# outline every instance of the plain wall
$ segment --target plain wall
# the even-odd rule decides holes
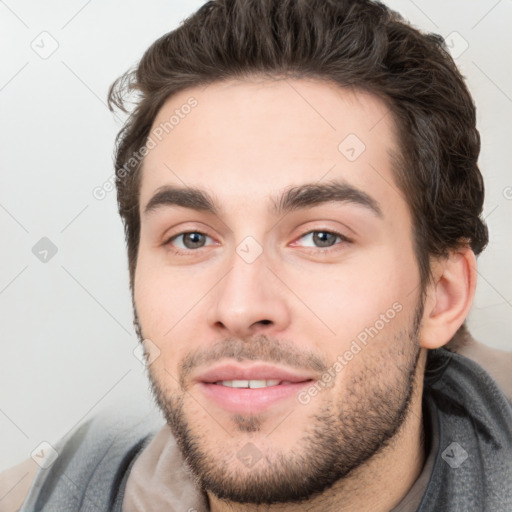
[[[0,69],[1,155],[0,192],[1,257],[0,274],[0,470],[28,458],[43,440],[53,443],[100,408],[119,408],[119,401],[138,402],[152,408],[143,366],[133,353],[138,343],[132,327],[132,314],[122,225],[117,214],[114,190],[98,201],[92,191],[104,185],[113,175],[112,156],[114,138],[121,125],[106,108],[107,89],[114,79],[136,63],[150,43],[173,28],[204,2],[191,0],[179,1],[38,2],[32,1],[0,3],[1,64]],[[512,30],[512,2],[395,0],[387,2],[419,28],[441,34],[451,45],[476,101],[482,144],[480,164],[487,186],[485,213],[492,241],[479,260],[479,282],[468,325],[477,339],[497,348],[512,349],[512,178],[510,159],[512,127]]]

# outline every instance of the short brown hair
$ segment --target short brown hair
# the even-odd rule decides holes
[[[367,0],[210,0],[178,27],[160,38],[146,51],[137,67],[116,80],[109,91],[109,105],[126,111],[133,92],[138,94],[136,105],[116,140],[115,168],[119,211],[124,223],[128,251],[131,289],[133,289],[140,233],[139,198],[142,161],[131,158],[144,146],[157,113],[168,98],[179,91],[192,87],[229,79],[242,79],[255,74],[267,77],[313,78],[370,92],[385,100],[398,128],[400,148],[394,167],[396,180],[408,203],[413,219],[415,248],[423,288],[430,277],[430,256],[445,256],[449,250],[468,245],[478,255],[488,242],[487,228],[481,218],[484,196],[483,180],[477,164],[480,147],[474,102],[440,35],[422,33],[404,21],[400,15],[378,2]]]

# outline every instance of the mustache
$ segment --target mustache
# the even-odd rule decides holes
[[[179,365],[179,384],[185,390],[187,380],[191,372],[197,368],[207,364],[212,364],[223,359],[229,359],[239,361],[260,361],[268,363],[283,364],[298,370],[308,370],[323,373],[328,369],[328,364],[324,358],[310,351],[301,349],[292,343],[265,335],[258,335],[246,340],[242,340],[238,338],[229,338],[217,342],[209,347],[195,349],[185,356]]]

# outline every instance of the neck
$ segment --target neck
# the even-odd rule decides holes
[[[427,352],[423,348],[417,369],[414,389],[406,419],[397,433],[389,443],[363,465],[357,468],[344,478],[335,483],[331,488],[305,502],[268,505],[242,504],[223,501],[208,492],[208,498],[211,512],[287,512],[296,511],[298,506],[312,512],[340,512],[357,510],[361,512],[388,512],[400,502],[412,486],[421,472],[425,459],[424,437],[422,410],[423,376]]]

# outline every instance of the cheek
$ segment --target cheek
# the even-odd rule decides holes
[[[164,283],[160,273],[156,268],[146,264],[142,258],[138,264],[135,276],[135,280],[134,297],[138,315],[146,337],[151,338],[160,338],[165,331],[163,331],[165,322],[164,309],[168,307],[167,302],[171,300],[172,294],[166,292],[167,288]]]
[[[177,370],[176,366],[180,345],[177,341],[177,333],[181,327],[177,311],[181,311],[176,294],[159,272],[147,268],[137,272],[134,297],[143,337],[149,340],[157,355],[153,360],[149,368],[153,379],[160,386],[165,386],[169,391],[175,388],[177,380]]]
[[[380,315],[386,315],[386,320],[392,317],[392,321],[386,323],[386,332],[390,331],[389,326],[398,329],[408,325],[409,317],[405,314],[398,314],[414,308],[416,297],[415,289],[419,280],[413,257],[403,255],[404,251],[397,251],[392,248],[384,248],[380,251],[361,252],[355,257],[339,266],[312,267],[293,278],[294,290],[317,318],[305,323],[313,340],[315,330],[317,337],[320,330],[339,340],[335,349],[340,349],[344,343],[350,342],[357,334],[366,328],[372,326],[380,319]],[[326,326],[324,330],[322,323]]]
[[[159,351],[159,356],[151,365],[152,371],[173,386],[174,381],[168,373],[175,377],[177,376],[177,364],[189,351],[191,347],[191,340],[200,340],[205,325],[198,322],[198,314],[204,318],[204,304],[201,300],[210,287],[207,280],[191,274],[185,269],[179,270],[166,268],[153,262],[148,258],[141,257],[135,276],[134,298],[143,336],[151,340],[157,347]]]
[[[147,336],[153,336],[157,339],[161,339],[167,335],[180,320],[185,317],[200,295],[199,283],[183,270],[172,270],[164,265],[159,261],[154,260],[145,255],[141,255],[138,264],[135,275],[134,298],[139,318]]]

